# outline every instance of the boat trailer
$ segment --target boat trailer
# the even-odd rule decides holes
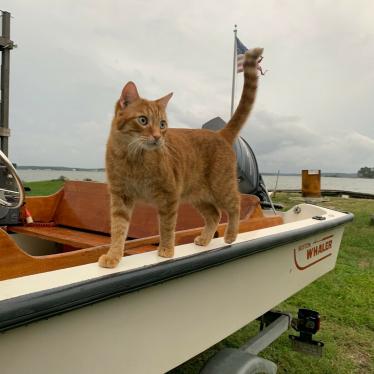
[[[290,313],[277,311],[269,311],[257,319],[260,321],[260,332],[239,348],[225,348],[221,350],[210,359],[201,371],[201,374],[276,374],[277,370],[277,365],[273,362],[257,355],[261,352],[277,339],[291,327],[299,332],[300,336],[289,335],[294,350],[303,353],[321,357],[324,344],[323,342],[313,340],[313,335],[318,332],[320,325],[320,316],[318,312],[307,309],[299,309],[297,318],[293,318]]]

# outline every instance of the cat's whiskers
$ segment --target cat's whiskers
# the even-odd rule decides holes
[[[137,145],[135,143],[139,140],[136,138],[134,139],[129,143],[128,143],[127,147],[129,152],[127,153],[131,154],[133,152],[133,148]]]
[[[130,157],[130,158],[134,158],[138,157],[139,153],[143,152],[142,151],[142,143],[141,138],[136,138],[128,144],[128,153]]]

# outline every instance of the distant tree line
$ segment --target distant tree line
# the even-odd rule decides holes
[[[363,167],[357,172],[357,176],[363,178],[374,178],[374,167]]]

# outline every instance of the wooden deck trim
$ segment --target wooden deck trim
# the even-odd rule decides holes
[[[77,248],[78,250],[43,256],[31,256],[24,252],[7,233],[0,229],[0,280],[12,278],[81,265],[96,262],[101,255],[107,252],[110,246],[110,236],[106,234],[107,231],[99,230],[99,233],[87,231],[89,227],[108,227],[107,216],[109,212],[108,196],[105,184],[85,182],[66,182],[69,186],[65,192],[65,186],[53,195],[40,197],[27,197],[26,203],[35,221],[43,223],[54,222],[59,213],[59,204],[64,202],[62,210],[66,211],[67,218],[71,217],[78,228],[55,226],[51,227],[29,226],[15,226],[7,228],[12,232],[20,233]],[[144,252],[156,249],[159,241],[159,235],[153,235],[149,233],[157,232],[157,215],[151,221],[149,212],[156,212],[145,205],[139,206],[137,228],[133,230],[141,236],[132,236],[130,227],[129,236],[140,238],[126,241],[125,248],[125,256]],[[245,232],[273,226],[283,223],[281,216],[264,217],[257,197],[250,195],[242,195],[242,208],[239,232]],[[191,207],[184,204],[179,211],[181,218],[175,235],[177,244],[193,243],[194,238],[202,231],[203,220]],[[87,202],[96,197],[96,202],[99,195],[101,204],[95,214],[90,213],[87,208]],[[223,236],[226,225],[224,216],[217,228],[217,236]],[[143,230],[147,222],[153,230]],[[79,193],[84,194],[84,200],[80,199]],[[181,227],[193,227],[182,231]],[[72,192],[74,196],[69,201]],[[144,231],[144,235],[140,235]]]
[[[96,262],[100,256],[108,251],[110,244],[80,249],[75,251],[57,254],[42,256],[32,256],[25,253],[5,231],[0,229],[0,281],[3,280],[60,269]],[[157,249],[157,245],[159,241],[159,235],[127,241],[125,245],[125,256],[141,253]],[[259,217],[248,220],[241,220],[240,225],[239,232],[245,232],[262,228],[274,226],[283,223],[281,216],[275,216],[273,217]],[[200,234],[202,227],[176,232],[176,243],[181,243],[192,242],[194,237]],[[226,225],[225,223],[218,226],[217,231],[221,237],[225,230]]]

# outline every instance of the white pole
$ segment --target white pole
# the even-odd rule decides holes
[[[234,106],[235,86],[236,73],[237,57],[237,25],[235,25],[234,34],[234,49],[233,66],[233,70],[232,89],[231,108],[231,118],[233,115],[234,110]]]

